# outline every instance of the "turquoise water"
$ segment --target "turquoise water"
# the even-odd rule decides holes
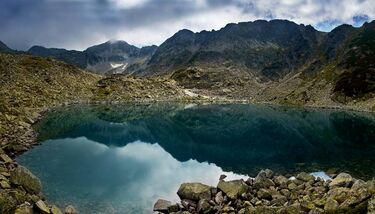
[[[326,171],[331,172],[346,171],[360,178],[368,179],[375,176],[375,118],[374,114],[316,109],[304,109],[249,105],[186,105],[165,103],[163,104],[132,104],[113,106],[74,106],[59,109],[49,113],[36,127],[42,145],[38,146],[19,157],[18,161],[32,170],[42,181],[45,194],[50,201],[62,206],[72,204],[82,213],[150,213],[154,202],[159,198],[163,198],[178,201],[176,191],[182,182],[197,181],[216,186],[220,174],[226,174],[231,179],[255,176],[260,169],[269,168],[279,173],[292,175],[296,172],[303,171],[309,172]]]

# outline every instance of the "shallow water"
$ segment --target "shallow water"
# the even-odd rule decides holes
[[[256,175],[261,168],[269,168],[279,173],[292,175],[300,171],[314,172],[321,171],[335,172],[346,171],[360,178],[368,179],[375,176],[375,118],[374,114],[315,109],[302,109],[249,105],[184,105],[163,103],[165,104],[133,104],[114,106],[75,106],[60,109],[50,113],[37,127],[42,145],[34,148],[18,158],[19,162],[32,170],[43,182],[44,192],[49,200],[61,206],[72,204],[82,213],[150,213],[154,202],[159,198],[178,200],[176,192],[182,182],[197,181],[216,186],[220,174],[228,175],[228,179],[245,178]]]

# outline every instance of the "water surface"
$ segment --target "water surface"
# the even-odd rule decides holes
[[[131,104],[115,106],[75,106],[63,108],[50,113],[37,127],[42,145],[31,150],[18,158],[20,163],[30,168],[43,182],[44,192],[49,200],[61,206],[72,204],[78,208],[81,213],[150,213],[153,203],[159,198],[178,200],[176,192],[182,182],[197,181],[216,186],[220,174],[226,174],[230,179],[254,176],[261,168],[269,168],[279,173],[292,174],[301,171],[313,172],[318,171],[326,171],[331,172],[346,171],[360,178],[368,179],[375,176],[375,118],[374,114],[330,110],[290,108],[249,105],[186,105],[165,103],[163,104]]]

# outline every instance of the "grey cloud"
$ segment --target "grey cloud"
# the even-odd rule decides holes
[[[250,21],[256,19],[266,19],[277,18],[290,19],[298,23],[311,24],[318,27],[325,23],[342,23],[357,24],[358,18],[353,21],[353,17],[365,17],[369,20],[374,19],[375,7],[371,0],[319,0],[315,1],[309,0],[281,0],[277,1],[267,0],[258,1],[253,0],[113,0],[13,0],[0,2],[0,40],[8,44],[13,48],[26,49],[35,44],[73,49],[83,49],[91,45],[111,39],[122,39],[139,46],[155,43],[159,44],[181,28],[190,28],[194,31],[216,29],[224,26],[229,22]],[[327,29],[332,28],[329,24]]]

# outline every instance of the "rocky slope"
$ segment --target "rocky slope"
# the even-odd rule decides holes
[[[352,213],[363,214],[375,212],[375,180],[366,182],[362,180],[353,179],[348,173],[342,173],[335,175],[333,179],[325,180],[303,172],[291,178],[287,178],[281,175],[276,175],[270,170],[263,170],[254,178],[249,178],[246,182],[242,180],[225,181],[225,175],[222,175],[216,188],[199,183],[185,183],[181,185],[177,193],[181,200],[181,203],[173,204],[166,200],[161,199],[156,202],[153,210],[162,213],[179,213],[183,214],[196,213],[227,213],[250,214],[264,213],[275,214],[307,213],[311,214],[330,213]]]
[[[144,79],[121,76],[105,77],[84,71],[74,66],[52,59],[19,54],[0,54],[0,158],[0,212],[5,214],[12,213],[32,213],[33,208],[36,213],[59,213],[57,207],[49,206],[43,197],[40,181],[25,168],[18,166],[14,159],[18,153],[19,154],[27,150],[37,143],[36,134],[31,127],[40,116],[42,112],[48,109],[65,103],[82,102],[117,102],[162,100],[184,98],[184,94],[173,81],[161,78]],[[73,209],[68,207],[68,211]]]
[[[29,49],[28,53],[38,56],[46,57],[50,57],[67,62],[68,63],[93,72],[102,74],[107,73],[111,74],[116,73],[128,73],[135,69],[141,68],[146,61],[147,62],[157,47],[155,46],[149,46],[141,48],[138,48],[123,41],[108,41],[108,42],[87,48],[86,50],[82,51],[69,50],[53,48],[47,48],[40,46],[34,46]]]

